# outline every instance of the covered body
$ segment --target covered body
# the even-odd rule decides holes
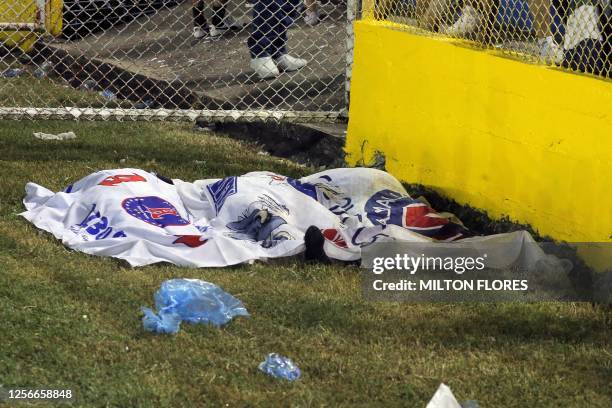
[[[462,238],[464,229],[433,210],[427,204],[411,198],[403,187],[393,176],[379,170],[360,168],[328,170],[298,180],[268,172],[252,172],[242,176],[186,182],[177,179],[171,184],[144,170],[127,168],[96,172],[67,187],[65,191],[56,193],[34,183],[27,183],[24,203],[27,210],[21,215],[38,227],[51,233],[69,247],[92,255],[111,256],[125,260],[135,267],[163,261],[190,267],[218,267],[271,258],[296,255],[304,251],[304,232],[313,225],[321,229],[326,239],[324,249],[329,257],[342,260],[360,259],[361,249],[375,242],[393,241],[430,242]],[[515,234],[509,238],[519,241],[532,238],[526,233]],[[508,234],[501,234],[500,239],[508,240]]]

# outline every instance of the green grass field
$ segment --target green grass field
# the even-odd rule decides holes
[[[355,267],[306,266],[296,260],[219,269],[187,269],[166,265],[132,268],[117,260],[94,257],[68,250],[49,234],[39,231],[19,217],[26,182],[33,181],[56,190],[96,170],[132,166],[187,180],[225,176],[265,169],[297,177],[314,170],[258,153],[259,148],[216,135],[194,131],[186,124],[40,122],[0,122],[0,362],[0,383],[5,388],[39,388],[72,389],[75,395],[73,406],[153,407],[180,406],[384,406],[424,407],[441,381],[449,385],[459,400],[475,399],[484,407],[612,407],[612,350],[610,346],[610,313],[586,304],[551,303],[533,304],[420,304],[368,302],[361,297],[359,270]],[[183,325],[177,336],[155,335],[143,332],[139,307],[153,304],[153,294],[164,280],[177,277],[200,278],[217,284],[243,301],[253,317],[238,318],[223,328]],[[303,371],[303,378],[294,384],[267,377],[258,371],[257,364],[271,351],[291,357]],[[79,138],[62,142],[46,142],[32,138],[33,131],[57,132],[75,130]]]

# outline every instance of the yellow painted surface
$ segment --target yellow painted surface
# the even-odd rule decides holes
[[[0,22],[7,23],[35,23],[37,14],[37,4],[36,0],[2,0],[0,3]],[[45,26],[47,33],[56,36],[60,35],[62,30],[63,6],[63,0],[45,0]],[[41,34],[24,31],[14,31],[2,30],[0,33],[0,41],[10,47],[19,47],[24,51],[28,51],[36,41]]]
[[[346,147],[349,164],[372,161],[377,150],[386,156],[387,170],[403,181],[430,186],[460,202],[485,210],[494,218],[505,216],[522,223],[529,223],[541,234],[569,242],[612,242],[612,82],[541,66],[528,64],[470,48],[457,41],[430,38],[392,29],[376,21],[358,21],[355,26],[356,37],[349,124]]]

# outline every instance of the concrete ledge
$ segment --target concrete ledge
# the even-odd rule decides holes
[[[344,152],[345,136],[347,125],[342,123],[330,124],[319,123],[315,124],[282,122],[218,123],[212,124],[205,119],[198,119],[195,126],[211,128],[217,131],[222,132],[236,139],[259,143],[272,155],[289,159],[307,165],[318,167],[323,166],[329,168],[345,166]]]

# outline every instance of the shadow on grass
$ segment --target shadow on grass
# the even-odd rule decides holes
[[[364,333],[371,333],[380,336],[404,339],[410,343],[418,339],[420,344],[441,343],[448,347],[465,348],[466,343],[473,342],[474,346],[483,347],[491,346],[491,340],[505,342],[530,341],[554,341],[560,343],[578,343],[603,344],[606,340],[607,325],[593,315],[589,316],[570,316],[557,314],[553,304],[540,303],[520,304],[497,304],[475,303],[458,305],[440,304],[396,304],[382,312],[372,303],[347,302],[342,300],[317,299],[310,296],[295,296],[289,299],[280,296],[265,299],[267,303],[284,303],[282,312],[269,317],[279,324],[302,331],[314,329],[322,326],[342,336],[362,337]],[[591,308],[589,304],[581,304],[577,307]],[[416,312],[412,316],[410,309]],[[396,309],[397,313],[389,312]]]
[[[374,341],[380,337],[392,338],[399,343],[429,345],[442,344],[446,347],[464,349],[466,344],[483,349],[499,347],[492,343],[540,342],[605,344],[609,328],[599,313],[589,313],[591,304],[575,304],[576,313],[568,313],[567,305],[551,303],[467,303],[459,305],[444,303],[397,303],[367,302],[358,295],[330,297],[329,293],[320,289],[327,286],[330,279],[359,273],[353,268],[328,268],[313,272],[300,267],[299,261],[292,259],[274,262],[277,272],[260,271],[257,276],[249,276],[251,290],[243,298],[263,318],[269,321],[270,326],[302,333],[316,332],[322,328],[343,338],[355,338],[365,342]],[[52,273],[57,288],[61,288],[69,298],[79,302],[92,302],[130,337],[140,338],[142,334],[138,311],[141,305],[153,305],[153,295],[163,280],[177,277],[177,268],[166,263],[134,270],[134,275],[124,273],[104,280],[92,287],[90,283],[93,276],[100,276],[127,268],[126,262],[74,253],[73,265],[66,267],[63,258],[32,254],[32,249],[9,237],[5,237],[0,241],[0,245],[18,257],[28,257],[34,265],[39,263]],[[221,271],[199,270],[181,270],[181,276],[206,278],[212,274],[243,274],[250,271],[249,266],[239,265]],[[127,310],[134,317],[129,319],[116,319],[117,310]],[[302,292],[303,284],[314,279],[312,291]],[[95,275],[90,275],[74,268],[93,268]],[[355,285],[355,277],[346,276],[347,285]],[[362,290],[358,284],[350,287],[350,292]],[[139,295],[134,297],[135,286]]]

